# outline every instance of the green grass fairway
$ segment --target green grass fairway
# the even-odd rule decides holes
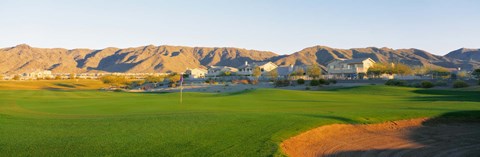
[[[92,91],[66,90],[0,90],[0,156],[270,156],[281,155],[278,145],[281,141],[309,129],[323,125],[335,123],[375,123],[385,121],[421,117],[430,117],[454,111],[480,110],[480,94],[479,90],[467,91],[447,91],[381,86],[376,85],[325,91],[298,91],[271,89],[262,89],[232,94],[184,93],[184,104],[179,104],[179,93],[127,93]]]

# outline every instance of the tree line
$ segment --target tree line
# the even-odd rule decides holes
[[[166,82],[166,80],[170,87],[176,87],[182,76],[183,77],[185,76],[175,73],[171,73],[173,74],[165,75],[150,75],[142,79],[132,79],[125,77],[127,76],[112,75],[108,75],[100,77],[100,80],[104,83],[116,88],[125,88],[133,86],[139,86],[151,83],[152,84],[156,87],[160,84]]]

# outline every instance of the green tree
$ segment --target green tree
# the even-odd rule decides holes
[[[152,83],[154,84],[154,87],[157,87],[157,84],[164,81],[165,78],[162,76],[156,76],[150,75],[145,78],[145,82]]]
[[[252,77],[253,75],[257,81],[258,80],[262,73],[261,70],[261,68],[257,66],[255,67],[254,68],[252,73]]]
[[[131,88],[137,87],[143,85],[145,82],[145,80],[135,80],[137,81],[132,81],[128,83],[128,86]]]
[[[475,69],[472,73],[472,75],[476,78],[480,79],[480,69]]]
[[[432,78],[448,78],[446,77],[450,76],[450,71],[447,69],[441,67],[437,67],[435,68],[431,68],[428,73],[429,74],[433,75],[432,76]]]
[[[226,71],[222,73],[224,74],[222,75],[226,76],[230,76],[231,75],[231,71]]]
[[[21,78],[21,76],[20,75],[16,75],[11,79],[16,80],[20,80]]]
[[[308,76],[314,78],[312,79],[316,79],[320,77],[322,73],[321,72],[321,68],[317,65],[311,65],[313,66],[309,66],[307,69],[307,74]]]
[[[411,74],[412,72],[412,70],[408,65],[400,63],[393,64],[395,63],[375,63],[374,65],[370,67],[367,71],[367,75],[374,76],[372,77],[377,77],[383,74],[391,74],[389,75],[396,74],[402,75]]]
[[[268,75],[272,80],[276,80],[277,79],[279,75],[277,69],[274,69],[270,71],[269,70]]]
[[[423,66],[417,66],[412,68],[412,73],[418,76],[422,76],[428,74],[429,69],[430,71],[429,67]]]
[[[292,74],[292,75],[297,76],[303,76],[305,72],[303,68],[299,67],[297,67],[293,73]]]
[[[374,65],[369,68],[368,67],[367,74],[367,75],[375,77],[379,77],[382,73],[383,74],[384,71],[382,66],[378,64],[374,64]]]
[[[412,72],[412,70],[408,65],[400,63],[395,64],[392,68],[392,70],[391,70],[393,74],[405,75],[413,73]]]
[[[129,83],[128,79],[124,76],[106,75],[108,76],[104,76],[100,78],[101,80],[104,84],[108,84],[113,87],[120,87],[124,85],[127,85]]]
[[[75,73],[70,73],[69,75],[69,79],[75,79],[76,78]]]
[[[460,78],[464,78],[468,77],[468,72],[466,71],[460,71],[457,73],[457,77]]]
[[[171,83],[175,83],[176,84],[179,80],[180,82],[180,79],[182,76],[178,74],[174,73],[175,74],[172,74],[168,77]]]

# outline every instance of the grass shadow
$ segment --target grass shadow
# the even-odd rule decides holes
[[[420,94],[422,95],[420,96],[416,96],[411,98],[410,100],[415,101],[463,101],[480,102],[480,92],[476,91],[467,91],[447,90],[414,90],[413,93]]]
[[[54,85],[63,87],[68,88],[76,88],[76,86],[71,84],[61,83],[54,83]]]
[[[294,103],[299,102],[297,103],[312,102],[331,102],[331,101],[315,100],[295,100],[283,99],[279,99],[281,100],[275,99],[277,100],[268,100],[268,101],[283,102],[290,102]]]
[[[225,93],[220,93],[217,95],[228,96],[232,96],[244,94],[251,93],[257,90],[255,89],[246,89],[244,90],[235,92]]]

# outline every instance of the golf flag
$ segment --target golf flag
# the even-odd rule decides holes
[[[182,75],[180,75],[180,104],[182,104],[183,98],[183,81],[184,79]]]

